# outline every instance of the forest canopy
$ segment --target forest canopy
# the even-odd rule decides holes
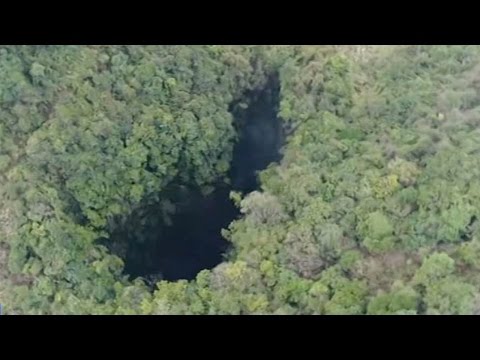
[[[112,314],[123,315],[190,314],[362,315],[475,314],[480,312],[480,46],[380,46],[142,46],[102,46],[18,45],[0,47],[0,301],[6,314]],[[212,246],[211,237],[224,236],[222,260],[185,278],[170,279],[159,264],[177,261],[161,255],[171,227],[201,200],[204,207],[189,213],[206,226],[222,213],[233,215],[218,232],[194,230],[184,234],[196,255]],[[160,270],[150,274],[132,274],[128,265],[133,261]],[[245,173],[252,165],[259,171],[255,186]],[[221,195],[227,210],[213,211],[211,206]],[[237,155],[242,151],[250,151],[248,158]],[[272,121],[261,120],[268,112]]]

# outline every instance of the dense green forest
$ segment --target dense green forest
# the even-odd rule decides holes
[[[185,46],[87,46],[29,45],[0,47],[0,301],[6,314],[117,314],[121,315],[192,314],[362,315],[480,314],[480,46]]]

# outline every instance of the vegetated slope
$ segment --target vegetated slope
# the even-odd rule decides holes
[[[176,187],[187,186],[209,192],[208,186],[228,171],[235,133],[228,107],[246,91],[261,86],[266,79],[265,72],[257,58],[262,56],[263,47],[171,46],[13,46],[0,49],[1,142],[2,210],[7,229],[12,228],[5,240],[9,247],[8,269],[12,274],[21,276],[20,286],[9,292],[11,299],[5,299],[7,309],[29,313],[108,313],[114,311],[114,303],[127,283],[122,274],[122,261],[96,242],[106,237],[133,211],[156,202],[162,204],[165,212],[158,217],[166,218],[176,207],[170,202]]]
[[[9,251],[9,282],[2,282],[1,296],[12,313],[165,314],[470,314],[478,311],[480,253],[479,236],[480,159],[479,112],[480,47],[473,46],[409,46],[369,49],[368,57],[353,56],[353,52],[329,47],[136,47],[10,47],[0,50],[1,115],[2,229]],[[94,241],[101,236],[107,236],[120,218],[151,201],[168,201],[169,184],[206,187],[228,170],[234,133],[228,105],[248,90],[264,85],[268,74],[278,72],[281,86],[279,115],[291,133],[281,164],[272,166],[261,174],[261,190],[245,195],[233,194],[244,216],[224,232],[235,249],[228,260],[212,270],[202,271],[194,281],[160,282],[152,295],[140,279],[131,283],[121,275],[122,261]]]

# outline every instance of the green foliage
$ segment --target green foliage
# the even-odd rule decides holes
[[[336,315],[359,315],[365,312],[364,311],[367,291],[366,286],[364,283],[357,281],[348,281],[335,289],[332,298],[325,304],[325,314]]]
[[[474,286],[473,286],[453,278],[440,281],[428,287],[425,297],[425,302],[427,306],[427,314],[440,315],[446,315],[450,314],[457,315],[468,315],[473,313],[476,292]]]
[[[0,46],[0,300],[11,314],[469,314],[477,312],[480,226],[480,91],[480,46],[455,46],[48,46]],[[280,82],[279,116],[288,135],[281,162],[259,173],[260,188],[250,194],[230,193],[242,215],[223,232],[234,248],[222,264],[211,270],[202,271],[194,281],[159,281],[153,293],[141,279],[128,279],[123,273],[124,261],[112,253],[112,233],[133,216],[135,226],[146,226],[144,216],[152,205],[159,205],[158,221],[168,224],[181,199],[180,189],[197,189],[206,194],[228,174],[234,143],[238,138],[230,106],[252,103],[246,94],[254,94],[276,76]]]
[[[393,240],[392,236],[393,232],[393,228],[388,218],[382,213],[377,211],[370,214],[368,216],[364,223],[359,227],[359,231],[363,236],[364,240],[363,242],[369,251],[375,252],[379,252],[391,250],[393,247]]]
[[[415,275],[414,282],[420,284],[427,286],[440,280],[454,273],[455,268],[455,264],[454,260],[444,253],[435,253],[430,256],[423,261],[422,266],[418,270]]]
[[[399,286],[397,285],[395,289],[389,293],[378,295],[369,302],[368,307],[368,314],[375,315],[416,315],[418,312],[419,300],[419,296],[413,288],[409,287]]]

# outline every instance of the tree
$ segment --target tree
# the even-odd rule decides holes
[[[415,315],[418,313],[418,309],[420,298],[414,289],[410,287],[397,284],[393,290],[389,293],[382,293],[373,298],[368,305],[368,314],[377,315]]]
[[[480,91],[480,47],[476,46],[197,46],[81,46],[1,46],[0,52],[0,296],[11,313],[38,314],[468,314],[477,312],[480,193]],[[128,278],[125,268],[126,259],[138,256],[138,263],[157,261],[162,245],[151,251],[150,245],[163,241],[175,215],[189,208],[191,197],[233,190],[225,179],[244,167],[231,168],[234,148],[245,120],[238,116],[241,108],[249,119],[260,90],[278,95],[278,103],[268,104],[273,126],[253,124],[247,130],[259,157],[286,132],[281,160],[258,173],[259,187],[249,194],[231,194],[242,213],[222,232],[232,245],[220,266],[200,272],[193,281],[157,281],[160,274],[144,274],[155,281]],[[201,252],[206,249],[196,243],[184,251]]]
[[[388,218],[382,213],[377,211],[369,214],[366,220],[359,228],[364,237],[363,243],[369,251],[376,252],[384,252],[392,249],[394,245],[393,228]]]

